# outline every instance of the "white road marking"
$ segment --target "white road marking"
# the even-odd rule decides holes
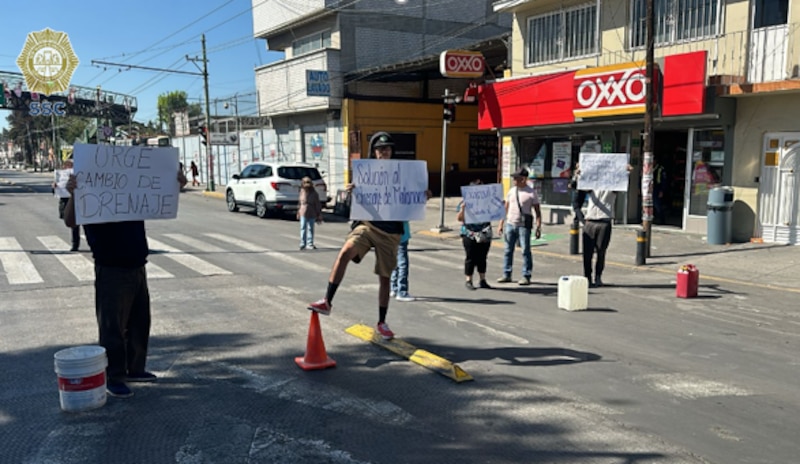
[[[228,275],[233,273],[190,254],[186,254],[175,248],[148,237],[148,241],[151,249],[162,250],[167,252],[162,255],[179,263],[205,276],[216,275]]]
[[[331,240],[330,241],[325,239],[321,240],[315,235],[315,245],[320,246],[327,248],[333,248],[337,249],[342,246],[343,242],[339,242],[337,243]],[[427,272],[431,271],[432,269],[428,267],[423,266],[416,263],[412,263],[412,269]],[[283,234],[282,236],[288,238],[292,238],[297,239],[297,237],[291,236],[287,234]]]
[[[655,374],[638,377],[645,382],[653,389],[670,394],[674,396],[689,399],[724,396],[748,396],[752,394],[750,391],[736,386],[715,381],[708,380],[686,374],[676,373],[670,374]]]
[[[37,272],[32,262],[17,240],[12,237],[0,237],[0,260],[10,285],[41,283],[43,282],[41,275]]]
[[[439,317],[443,319],[447,322],[453,325],[462,324],[468,324],[474,326],[488,334],[490,336],[521,345],[528,345],[530,342],[526,339],[504,331],[473,321],[441,311],[435,310],[429,310],[427,313],[433,317]],[[445,304],[435,302],[431,304],[441,307],[449,307]]]
[[[231,244],[249,251],[263,254],[268,257],[273,258],[294,266],[316,272],[328,273],[330,270],[328,267],[319,265],[304,259],[293,256],[280,252],[274,251],[247,241],[242,240],[222,234],[210,233],[206,233],[205,235],[220,241]]]
[[[148,279],[152,278],[155,279],[173,278],[175,276],[152,262],[148,261],[146,265],[146,270]]]
[[[61,264],[65,267],[80,281],[91,281],[95,279],[94,266],[92,260],[87,258],[83,254],[69,252],[70,246],[66,241],[56,236],[40,236],[36,238],[61,262]]]
[[[225,253],[227,250],[208,243],[183,234],[164,234],[164,236],[204,252],[213,253]]]

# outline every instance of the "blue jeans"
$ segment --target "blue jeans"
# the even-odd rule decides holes
[[[315,218],[308,218],[301,216],[300,219],[300,248],[314,245],[314,238]]]
[[[390,287],[391,291],[401,296],[407,295],[408,291],[408,277],[409,271],[408,248],[408,242],[401,242],[398,247],[397,260],[397,266],[391,274],[391,278]]]
[[[530,246],[531,240],[531,230],[521,226],[516,226],[506,223],[503,230],[505,240],[504,249],[504,275],[511,277],[513,268],[513,255],[518,242],[523,253],[522,277],[531,278],[533,264]]]

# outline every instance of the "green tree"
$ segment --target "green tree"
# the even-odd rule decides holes
[[[157,103],[158,113],[158,121],[161,127],[167,127],[169,135],[174,136],[176,132],[174,122],[172,115],[177,112],[187,112],[189,117],[198,116],[201,112],[200,104],[189,104],[186,91],[173,91],[159,95]]]

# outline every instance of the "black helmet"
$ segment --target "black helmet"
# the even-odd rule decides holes
[[[387,146],[394,148],[395,145],[391,136],[391,135],[384,131],[381,131],[374,133],[370,140],[369,149],[369,156],[370,158],[374,157],[374,150],[377,148]]]

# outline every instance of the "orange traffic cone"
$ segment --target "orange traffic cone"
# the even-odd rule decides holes
[[[305,356],[295,358],[295,362],[305,371],[323,369],[336,366],[336,362],[327,356],[319,321],[319,314],[312,310],[306,348]]]

